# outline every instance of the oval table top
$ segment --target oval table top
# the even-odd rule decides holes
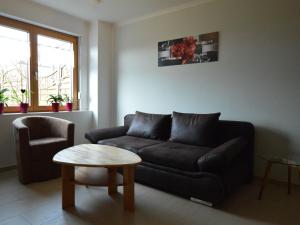
[[[103,145],[95,144],[83,144],[70,147],[59,152],[53,157],[53,161],[60,164],[64,164],[76,166],[93,167],[116,167],[130,165],[134,165],[138,164],[142,161],[140,157],[134,153],[124,149],[112,146]]]

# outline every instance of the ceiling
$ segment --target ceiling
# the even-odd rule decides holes
[[[71,15],[81,18],[85,20],[101,20],[108,21],[116,23],[122,23],[127,21],[134,20],[138,18],[150,16],[154,14],[158,14],[170,10],[174,10],[191,6],[199,4],[208,0],[99,0],[33,0],[29,0],[39,4],[44,5]]]

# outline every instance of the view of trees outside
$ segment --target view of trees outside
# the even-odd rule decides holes
[[[64,41],[40,35],[38,35],[38,67],[39,97],[39,105],[48,105],[47,100],[49,97],[49,95],[56,95],[58,94],[72,96],[72,81],[73,75],[74,59],[73,44],[69,42]]]
[[[37,39],[38,47],[38,71],[35,78],[38,79],[39,101],[39,106],[44,106],[49,105],[47,101],[50,94],[54,95],[58,94],[72,96],[72,84],[74,61],[73,43],[68,42],[41,35],[38,35]],[[25,89],[30,91],[30,84],[29,80],[30,68],[30,43],[29,34],[26,32],[12,28],[5,27],[0,25],[0,88],[6,88],[9,90],[8,94],[11,98],[11,99],[8,103],[9,106],[17,106],[19,103],[13,99],[21,98],[21,89]]]
[[[29,76],[30,66],[29,60],[30,56],[30,50],[29,33],[15,29],[12,29],[4,26],[0,26],[0,89],[6,88],[9,90],[8,94],[10,97],[8,104],[10,106],[16,106],[20,104],[11,98],[21,98],[21,89],[29,89],[29,84],[28,80]]]

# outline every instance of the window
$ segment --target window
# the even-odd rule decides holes
[[[0,89],[6,88],[10,91],[7,92],[10,99],[5,110],[7,112],[19,112],[18,106],[21,101],[30,103],[29,111],[50,111],[51,107],[47,101],[50,95],[66,95],[73,99],[75,109],[78,109],[78,41],[77,37],[14,20],[0,16]],[[22,95],[21,89],[28,90],[28,95]]]

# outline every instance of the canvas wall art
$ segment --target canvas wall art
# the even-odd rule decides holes
[[[158,43],[158,65],[159,67],[175,65],[186,64],[200,63],[209,62],[213,62],[218,61],[219,37],[219,32],[214,32],[212,33],[203,34],[195,36],[190,36],[182,38],[164,41]]]

